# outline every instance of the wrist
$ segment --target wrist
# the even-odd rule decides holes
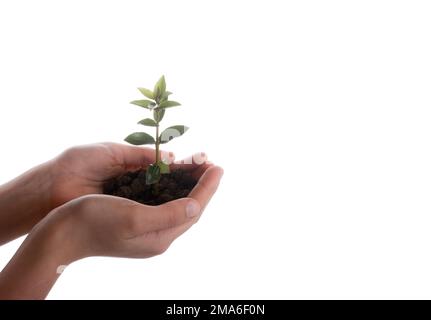
[[[75,208],[74,201],[72,201],[55,209],[51,212],[36,226],[32,232],[39,234],[46,244],[47,251],[55,253],[53,257],[59,265],[67,265],[75,261],[89,256],[85,250],[86,234],[82,227],[79,226],[79,213]]]
[[[51,210],[52,176],[52,162],[46,162],[24,173],[18,177],[0,187],[0,244],[4,243],[20,236],[28,232]]]
[[[54,211],[34,227],[12,259],[0,274],[0,299],[41,299],[45,298],[65,267],[81,257],[75,240],[70,233],[72,229],[68,221],[57,212]]]

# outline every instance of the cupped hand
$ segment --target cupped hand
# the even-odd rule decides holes
[[[48,193],[38,182],[40,193],[34,194],[34,186],[30,183],[38,177],[44,177],[57,182],[57,202],[63,202],[74,197],[79,196],[57,207],[37,222],[35,218],[44,210],[38,210],[28,219],[28,223],[17,232],[16,227],[19,215],[13,214],[7,217],[5,230],[12,230],[10,238],[31,229],[29,234],[14,256],[0,274],[0,299],[42,299],[46,296],[65,266],[79,259],[90,256],[108,256],[144,258],[163,253],[175,239],[197,222],[205,207],[216,191],[223,172],[220,168],[207,163],[199,164],[185,160],[183,164],[172,165],[172,169],[180,168],[189,171],[198,181],[188,197],[157,206],[147,206],[127,199],[94,193],[100,192],[104,177],[108,178],[125,171],[140,168],[152,156],[143,149],[134,149],[132,153],[122,151],[110,152],[116,145],[100,145],[76,148],[68,151],[54,161],[62,166],[58,172],[53,172],[50,162],[28,173],[6,188],[12,188],[16,182],[27,188],[20,198],[16,195],[10,198],[21,200],[13,203],[5,212],[20,212],[18,203],[28,207],[27,211],[32,208],[33,200]],[[201,160],[206,158],[201,155],[195,158]],[[100,163],[109,164],[103,167]],[[78,196],[87,193],[91,195]]]
[[[75,199],[59,207],[50,214],[45,221],[45,225],[55,225],[52,229],[59,230],[68,239],[64,239],[64,249],[74,253],[74,260],[89,256],[110,256],[140,258],[145,258],[163,253],[173,241],[194,224],[199,218],[203,210],[216,191],[223,173],[220,167],[209,165],[184,164],[180,166],[186,170],[190,170],[195,175],[199,175],[199,181],[188,197],[169,202],[158,206],[147,206],[128,199],[105,195],[89,195]]]
[[[144,167],[155,161],[155,153],[153,149],[113,143],[99,143],[69,148],[53,160],[51,196],[51,207],[54,208],[78,197],[85,195],[102,193],[103,185],[104,181],[127,171],[136,170]],[[171,162],[173,155],[169,153],[162,153],[162,158],[168,157]]]

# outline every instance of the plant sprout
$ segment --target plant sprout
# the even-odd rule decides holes
[[[173,107],[180,106],[179,102],[169,100],[169,96],[173,93],[166,90],[165,76],[162,76],[155,85],[153,91],[145,88],[137,88],[148,99],[131,101],[132,104],[145,108],[152,112],[153,118],[145,118],[137,123],[149,127],[155,127],[155,137],[152,136],[144,132],[136,132],[131,134],[125,138],[125,141],[134,145],[140,145],[155,144],[155,162],[148,167],[146,171],[146,184],[151,185],[153,184],[155,193],[158,193],[158,183],[162,174],[169,173],[169,166],[160,159],[160,154],[159,149],[160,145],[168,142],[174,138],[180,136],[189,129],[188,127],[181,125],[177,125],[169,127],[159,133],[159,126],[165,114],[165,109]]]

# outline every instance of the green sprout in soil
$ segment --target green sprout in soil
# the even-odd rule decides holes
[[[166,90],[165,76],[162,76],[155,85],[153,91],[145,88],[137,88],[147,99],[130,101],[133,104],[145,108],[152,112],[153,118],[146,118],[138,122],[138,124],[155,128],[155,135],[154,137],[147,133],[143,132],[136,132],[131,134],[125,138],[125,141],[134,145],[146,145],[151,144],[155,145],[155,162],[149,165],[146,171],[146,184],[150,185],[154,185],[154,192],[158,194],[158,184],[162,174],[166,174],[169,173],[169,165],[163,162],[160,158],[160,145],[168,142],[174,138],[180,136],[189,129],[188,127],[181,125],[177,125],[166,128],[160,134],[160,124],[165,114],[166,109],[173,107],[180,106],[179,102],[169,100],[169,96],[173,93]]]

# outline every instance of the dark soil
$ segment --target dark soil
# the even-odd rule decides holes
[[[145,170],[139,170],[132,172],[128,172],[120,176],[114,178],[106,182],[103,190],[104,194],[127,198],[148,205],[157,205],[180,198],[187,197],[197,182],[188,172],[181,170],[176,170],[168,174],[163,174],[159,182],[159,193],[155,196],[154,189],[154,185],[146,185]]]

